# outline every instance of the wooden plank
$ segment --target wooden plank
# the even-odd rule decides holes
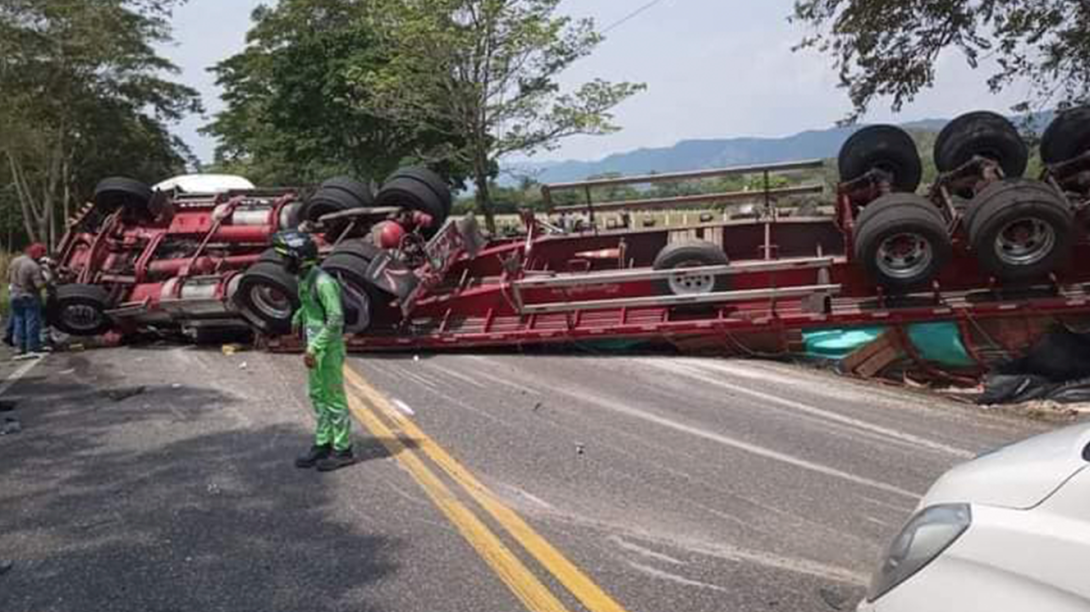
[[[891,330],[883,333],[874,340],[853,352],[844,358],[841,363],[844,370],[866,378],[871,378],[902,357],[904,352],[897,334]]]

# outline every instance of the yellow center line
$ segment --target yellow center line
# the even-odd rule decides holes
[[[348,397],[349,408],[358,420],[374,434],[398,461],[413,477],[433,502],[521,602],[530,612],[567,612],[566,608],[556,597],[469,508],[462,504],[432,471],[394,435],[391,431],[359,398],[350,393]]]
[[[456,482],[483,508],[529,553],[540,563],[591,612],[625,612],[624,608],[611,597],[588,576],[532,528],[516,513],[501,502],[498,497],[410,420],[393,407],[388,400],[358,373],[346,365],[345,378],[358,390],[369,399],[371,404],[390,420],[416,444],[427,456]]]

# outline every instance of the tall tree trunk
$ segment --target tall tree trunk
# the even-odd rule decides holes
[[[491,204],[488,172],[475,171],[475,176],[476,192],[475,197],[477,210],[485,216],[486,226],[489,232],[495,234],[496,228],[494,214]]]
[[[477,211],[485,215],[486,227],[490,233],[496,234],[496,227],[489,186],[490,175],[487,157],[483,153],[479,153],[475,156],[473,165],[474,175],[474,179],[476,186],[476,193],[475,197]]]

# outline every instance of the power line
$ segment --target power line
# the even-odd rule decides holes
[[[663,1],[664,0],[651,0],[651,1],[643,5],[631,13],[608,26],[601,31],[602,35],[633,19]]]

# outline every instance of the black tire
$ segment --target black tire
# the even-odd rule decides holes
[[[363,261],[365,266],[371,262],[382,250],[371,242],[364,239],[354,239],[345,241],[335,247],[332,254],[333,256],[342,255],[349,255],[357,258]]]
[[[341,285],[346,319],[344,333],[355,334],[366,332],[377,313],[388,313],[392,297],[380,291],[366,279],[366,271],[369,260],[364,261],[355,253],[341,252],[333,254],[323,262],[322,269],[337,279]]]
[[[300,306],[297,280],[280,265],[269,261],[263,261],[253,265],[242,275],[232,300],[240,313],[254,328],[263,333],[273,335],[281,335],[290,333],[292,315]]]
[[[299,220],[304,221],[316,222],[325,215],[364,206],[356,197],[340,189],[332,188],[321,188],[306,201],[299,210]]]
[[[936,166],[940,172],[949,172],[967,163],[976,155],[991,159],[997,162],[1009,178],[1021,177],[1025,173],[1029,155],[1028,148],[1014,126],[1008,119],[996,113],[988,111],[976,111],[959,116],[945,126],[936,139],[933,151]]]
[[[255,263],[272,263],[278,265],[283,265],[284,259],[275,249],[270,248],[262,252],[257,262]]]
[[[1040,149],[1042,161],[1047,165],[1052,165],[1073,159],[1090,150],[1090,106],[1081,106],[1060,113],[1050,124],[1043,134]]]
[[[101,180],[96,186],[93,197],[93,201],[98,208],[104,212],[111,213],[120,208],[124,208],[134,213],[154,216],[149,208],[153,195],[152,189],[144,183],[133,179],[122,177],[112,177]]]
[[[322,182],[319,190],[330,189],[338,190],[348,194],[359,202],[359,206],[364,207],[371,206],[374,201],[374,195],[369,185],[363,182],[354,179],[350,177],[335,177]]]
[[[922,163],[915,143],[909,134],[899,127],[888,125],[871,125],[863,128],[854,133],[842,146],[838,158],[838,164],[841,181],[848,182],[859,178],[875,168],[890,172],[893,176],[892,187],[895,192],[914,192],[919,186],[922,176]]]
[[[952,252],[952,243],[943,215],[930,201],[914,194],[894,193],[882,197],[867,205],[856,221],[854,232],[854,258],[864,269],[873,282],[893,292],[902,292],[927,286],[950,260]]]
[[[360,200],[342,189],[330,187],[325,187],[320,189],[300,207],[298,217],[300,221],[318,222],[325,215],[340,212],[365,206]],[[351,222],[347,220],[343,220],[329,224],[326,228],[323,235],[328,240],[332,242],[340,238]]]
[[[437,173],[429,169],[421,167],[400,168],[389,178],[387,182],[396,178],[410,178],[421,182],[428,186],[440,199],[443,204],[444,211],[448,217],[452,211],[453,201],[453,195],[447,182]]]
[[[440,198],[426,185],[415,179],[402,177],[393,179],[384,185],[376,199],[376,205],[380,207],[397,207],[424,212],[433,218],[432,226],[422,233],[426,236],[434,235],[446,220],[447,214]]]
[[[1036,181],[1014,179],[996,183],[986,189],[973,201],[967,223],[970,246],[983,270],[1006,282],[1021,282],[1039,279],[1069,263],[1075,239],[1074,217],[1064,198],[1054,190]]]
[[[81,284],[60,285],[47,304],[47,317],[51,326],[67,334],[74,336],[94,336],[104,334],[112,328],[112,322],[106,313],[110,302],[108,293],[102,286]]]
[[[666,270],[695,267],[729,265],[729,258],[721,247],[709,242],[701,241],[687,241],[667,245],[658,254],[653,263],[654,270]],[[730,286],[729,277],[725,275],[694,277],[655,281],[660,293],[679,295],[697,295],[705,293],[727,291]]]

